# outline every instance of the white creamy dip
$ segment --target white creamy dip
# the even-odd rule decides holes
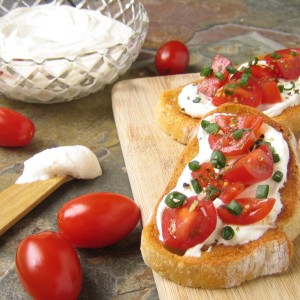
[[[262,132],[264,133],[264,140],[271,143],[275,150],[280,155],[280,161],[274,164],[274,172],[278,170],[283,173],[283,177],[280,183],[276,182],[271,178],[252,185],[246,188],[239,194],[237,198],[250,197],[255,197],[257,186],[265,184],[269,185],[269,191],[268,198],[275,198],[276,200],[273,208],[267,217],[260,221],[250,225],[239,225],[225,224],[230,226],[234,229],[235,233],[234,237],[230,240],[226,240],[221,237],[221,228],[225,225],[218,216],[217,221],[217,226],[210,236],[202,243],[186,251],[185,256],[201,256],[201,249],[204,245],[209,246],[217,240],[217,244],[232,245],[248,243],[261,237],[267,230],[273,226],[278,214],[280,213],[282,206],[279,190],[284,186],[287,176],[287,169],[289,158],[289,151],[288,146],[281,133],[277,131],[267,124],[263,124]],[[206,162],[210,161],[212,150],[209,145],[208,140],[208,134],[199,126],[198,136],[200,153],[196,157],[190,160],[197,160],[200,164]],[[191,184],[189,187],[185,187],[184,183],[189,183],[191,180],[191,171],[187,165],[180,176],[176,185],[172,191],[177,191],[182,193],[189,197],[197,195],[194,191]],[[159,239],[163,242],[162,229],[162,217],[164,210],[167,206],[165,202],[166,195],[162,200],[158,207],[156,218],[157,225],[159,232]],[[224,203],[218,198],[212,202],[216,208]],[[227,164],[230,165],[236,160],[227,160]],[[213,118],[212,116],[206,119],[211,122]],[[217,173],[219,171],[215,169]]]
[[[78,55],[94,51],[103,52],[107,48],[121,43],[126,44],[128,40],[134,33],[132,29],[128,26],[111,18],[105,16],[96,11],[84,9],[77,9],[71,6],[63,5],[59,6],[47,5],[37,5],[39,6],[17,8],[11,11],[6,15],[0,18],[0,49],[1,57],[8,61],[14,58],[31,59],[41,61],[46,58],[61,57],[65,57],[72,59]]]
[[[79,179],[93,179],[103,174],[98,160],[95,154],[91,150],[84,146],[78,145],[73,146],[65,146],[47,149],[41,152],[36,154],[32,157],[24,162],[24,167],[23,174],[17,179],[16,183],[19,184],[28,183],[39,180],[46,180],[54,176],[70,176]]]
[[[195,118],[200,118],[212,110],[218,108],[211,103],[212,99],[198,91],[197,84],[190,84],[182,88],[181,92],[178,97],[178,103],[182,111],[188,115]],[[280,115],[283,111],[289,107],[294,106],[300,104],[300,76],[297,80],[285,80],[283,79],[279,80],[278,85],[282,85],[288,88],[291,84],[289,83],[292,81],[295,85],[293,89],[288,91],[284,90],[281,94],[282,102],[271,104],[261,104],[256,108],[260,110],[270,117],[274,117]],[[261,65],[266,65],[265,61],[259,61],[258,64]],[[240,68],[249,66],[247,64],[242,64]]]

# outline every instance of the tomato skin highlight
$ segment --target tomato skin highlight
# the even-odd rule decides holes
[[[160,75],[169,75],[180,74],[184,73],[188,66],[190,57],[189,51],[185,44],[179,41],[173,40],[167,42],[160,47],[157,52],[155,56],[155,65],[156,69]]]
[[[14,110],[8,108],[0,107],[0,146],[7,147],[19,147],[27,145],[31,141],[34,136],[35,132],[35,126],[33,122],[28,118]]]
[[[140,218],[140,211],[136,203],[126,196],[114,193],[104,192],[97,192],[78,197],[68,202],[60,208],[57,218],[59,233],[67,240],[76,247],[85,248],[97,248],[107,246],[115,243],[127,236],[136,226]]]
[[[240,199],[233,200],[240,204],[243,208],[241,215],[236,216],[231,213],[223,206],[218,207],[217,212],[222,221],[228,224],[243,225],[247,225],[255,223],[263,219],[269,214],[273,207],[277,199],[271,198],[260,199],[252,198],[242,198]]]
[[[66,300],[77,299],[81,289],[82,283],[82,272],[78,256],[72,245],[55,232],[49,231],[29,236],[22,240],[17,250],[16,257],[16,267],[19,278],[24,288],[34,299],[47,300]]]

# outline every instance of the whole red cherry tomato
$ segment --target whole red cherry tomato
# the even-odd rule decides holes
[[[13,110],[7,108],[1,107],[0,110],[0,146],[11,147],[18,147],[27,145],[32,139],[34,135],[35,131],[35,126],[33,122],[29,119],[23,115]]]
[[[53,299],[60,300],[77,299],[81,289],[82,283],[82,272],[79,259],[75,250],[71,244],[60,236],[58,233],[48,231],[38,234],[29,236],[22,241],[17,249],[16,258],[16,269],[21,282],[24,288],[34,299],[53,300]]]
[[[133,230],[140,218],[140,211],[136,203],[126,196],[114,193],[104,192],[97,192],[78,197],[66,203],[59,211],[57,217],[59,232],[63,237],[71,242],[75,247],[90,248],[96,248],[110,245],[120,240],[129,234]]]
[[[160,75],[168,75],[179,74],[184,73],[188,66],[190,57],[188,48],[181,42],[173,40],[175,41],[170,41],[162,45],[158,50],[155,57],[155,65],[157,70]]]

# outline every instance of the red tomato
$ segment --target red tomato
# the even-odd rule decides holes
[[[267,66],[261,65],[254,65],[249,67],[251,70],[251,75],[262,90],[262,103],[267,104],[277,103],[282,101],[281,95],[275,79],[276,77],[276,73],[274,70]],[[245,72],[241,71],[238,71],[240,72],[235,73],[232,79],[240,79],[242,75]]]
[[[207,96],[208,97],[213,97],[221,86],[222,86],[222,82],[220,80],[213,76],[211,76],[206,78],[205,78],[199,83],[197,88],[199,92]]]
[[[223,154],[228,155],[238,155],[247,153],[249,150],[253,145],[257,138],[256,137],[252,130],[249,130],[245,131],[241,138],[237,140],[233,137],[233,133],[224,134],[210,135],[209,136],[208,141],[212,150],[218,150],[222,152]]]
[[[134,229],[140,218],[140,211],[136,203],[129,198],[125,196],[118,194],[106,192],[97,192],[78,197],[66,203],[59,211],[57,217],[59,232],[63,237],[77,247],[90,248],[96,248],[110,245],[120,240],[126,236]]]
[[[248,154],[244,156],[237,161],[228,169],[223,173],[223,179],[232,182],[237,182],[241,181],[246,185],[250,185],[267,179],[273,174],[274,164],[272,154],[268,146],[266,145],[262,145]]]
[[[213,97],[212,102],[213,105],[218,106],[222,104],[230,102],[237,103],[254,107],[258,107],[262,102],[262,91],[260,87],[254,79],[249,77],[247,86],[241,86],[239,82],[230,80],[225,86],[218,90],[217,94]]]
[[[215,121],[221,128],[224,134],[209,135],[208,141],[212,150],[219,150],[225,154],[230,155],[238,155],[247,153],[253,145],[257,138],[258,131],[261,126],[263,122],[263,118],[260,116],[256,116],[249,114],[243,114],[245,115],[238,116],[220,115],[216,116]],[[239,129],[247,129],[238,140],[234,136],[234,132]]]
[[[206,240],[216,227],[217,217],[216,210],[212,201],[203,200],[199,200],[197,196],[194,196],[187,199],[184,205],[178,208],[166,208],[163,213],[162,220],[162,233],[164,242],[167,246],[178,249],[188,249]]]
[[[212,163],[208,162],[201,164],[199,169],[191,173],[192,177],[197,179],[202,189],[204,189],[209,186],[212,186],[220,191],[222,193],[218,196],[225,204],[231,200],[236,197],[240,193],[241,193],[244,188],[244,184],[240,182],[236,182],[232,183],[223,180],[221,176],[215,172]]]
[[[268,65],[273,69],[274,69],[278,77],[280,78],[289,79],[287,80],[297,79],[300,75],[300,49],[281,49],[283,50],[278,50],[265,56],[265,59]]]
[[[29,119],[23,115],[13,110],[7,108],[1,107],[0,110],[0,146],[9,147],[18,147],[27,145],[32,139],[34,135],[35,131],[35,126],[33,122]]]
[[[250,129],[256,134],[260,128],[263,123],[263,117],[258,115],[254,115],[246,113],[238,116],[224,115],[219,115],[215,116],[215,123],[219,125],[220,126],[222,131],[226,134],[238,129]]]
[[[267,66],[263,65],[252,65],[254,66],[250,66],[252,76],[256,78],[271,79],[275,79],[276,77],[276,73],[274,70]]]
[[[155,65],[157,70],[159,74],[164,75],[168,75],[179,74],[184,73],[188,66],[190,57],[188,48],[180,41],[173,40],[166,43],[159,48],[156,54],[155,59]]]
[[[231,61],[230,61],[225,57],[218,55],[216,55],[212,64],[213,74],[210,76],[205,78],[199,83],[198,87],[198,91],[209,97],[213,97],[216,93],[218,89],[228,81],[229,74],[227,70],[226,71],[226,67],[232,65]],[[216,73],[222,74],[223,78],[222,79],[215,77]]]
[[[34,299],[48,300],[66,300],[77,299],[81,289],[82,283],[82,273],[79,259],[76,252],[71,244],[65,240],[58,234],[54,232],[44,232],[39,234],[29,236],[22,241],[17,249],[16,258],[16,269],[21,282],[24,288]]]
[[[270,104],[282,102],[282,98],[279,89],[275,80],[262,80],[258,82],[262,90],[262,103],[265,104]]]
[[[269,214],[273,207],[275,203],[276,199],[272,198],[259,199],[253,198],[242,198],[233,200],[238,203],[242,206],[242,211],[240,215],[235,215],[228,211],[227,207],[222,206],[218,207],[217,211],[218,215],[224,223],[230,224],[241,225],[245,225],[252,224],[261,220]]]

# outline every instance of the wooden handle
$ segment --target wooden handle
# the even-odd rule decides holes
[[[10,228],[47,197],[64,183],[70,180],[70,177],[61,177],[57,176],[46,180],[34,181],[36,182],[21,184],[15,184],[2,191],[0,194],[0,236]]]

